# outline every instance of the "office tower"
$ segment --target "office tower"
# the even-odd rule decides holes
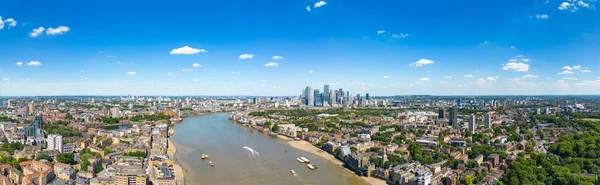
[[[334,90],[330,90],[329,93],[329,97],[328,97],[329,99],[329,103],[330,105],[334,105],[336,101],[336,93],[335,95]]]
[[[306,89],[306,105],[310,107],[313,107],[314,105],[314,93],[311,87],[309,86],[307,86]]]
[[[550,113],[550,108],[549,107],[545,107],[544,111],[544,115],[549,115]]]
[[[459,99],[458,98],[456,103],[459,108],[461,105],[461,100]]]
[[[47,146],[47,150],[51,150],[50,151],[54,150],[60,152],[58,153],[62,153],[63,149],[62,136],[57,134],[49,134],[47,140],[46,139]]]
[[[485,100],[480,100],[479,105],[480,109],[486,108],[485,107]]]
[[[536,115],[540,115],[541,113],[541,109],[539,108],[537,108],[535,113]]]
[[[113,118],[117,118],[121,116],[120,113],[120,109],[118,107],[114,107],[110,109],[111,113],[111,115]]]
[[[476,125],[475,124],[475,119],[476,119],[474,114],[471,114],[469,118],[468,125],[468,130],[472,132],[475,132]]]
[[[9,98],[7,101],[7,108],[12,108],[11,101]]]
[[[315,89],[314,92],[314,98],[315,102],[314,105],[317,106],[321,106],[323,105],[322,96],[322,95],[318,89]]]
[[[460,129],[460,126],[458,122],[457,115],[457,111],[458,111],[456,106],[454,106],[450,109],[449,118],[449,122],[452,126],[452,127],[456,129]]]
[[[134,104],[130,103],[128,105],[129,110],[132,110],[133,109],[133,105]]]
[[[190,97],[186,98],[186,105],[189,105],[190,103],[190,98],[188,98]]]
[[[485,129],[490,129],[491,127],[491,118],[492,114],[490,113],[486,113],[484,119],[484,125]]]
[[[444,108],[441,108],[440,110],[439,108],[438,119],[444,119],[445,118],[446,110]]]
[[[370,99],[369,93],[366,93],[365,97],[367,101],[368,100]]]
[[[329,85],[324,85],[323,98],[324,102],[327,101],[329,101],[330,98],[329,99],[330,93]],[[329,102],[330,104],[331,106],[331,103]]]
[[[350,100],[352,99],[351,95],[349,91],[346,92],[345,100],[344,98],[345,102],[351,102],[349,103],[353,102]]]

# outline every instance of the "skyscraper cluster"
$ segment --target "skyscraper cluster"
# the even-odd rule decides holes
[[[336,90],[330,89],[330,85],[324,85],[323,92],[318,89],[313,89],[312,87],[308,86],[303,90],[301,99],[302,98],[305,105],[309,107],[313,107],[330,106],[339,105],[352,104],[354,100],[360,105],[363,99],[359,94],[356,95],[356,99],[352,96],[351,96],[349,91],[344,92],[342,88]],[[371,96],[367,95],[365,100],[369,100]]]

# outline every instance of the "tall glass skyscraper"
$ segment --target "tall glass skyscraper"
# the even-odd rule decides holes
[[[306,105],[310,107],[313,107],[314,105],[314,93],[311,87],[309,86],[307,86],[305,90],[305,92],[306,98],[305,96],[306,101]]]

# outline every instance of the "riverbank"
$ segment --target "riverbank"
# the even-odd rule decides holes
[[[177,185],[185,185],[185,179],[186,173],[181,166],[177,160],[175,156],[177,150],[175,145],[172,143],[170,139],[168,139],[168,143],[167,154],[173,158],[173,166],[175,174],[175,177]]]
[[[344,162],[343,162],[327,152],[317,147],[306,141],[302,140],[297,141],[287,137],[279,135],[279,138],[286,140],[288,144],[297,149],[316,155],[333,163],[342,166],[344,165]],[[363,181],[371,185],[387,185],[387,182],[384,180],[372,177],[369,177],[359,176]],[[354,172],[346,168],[343,169],[345,169],[352,173],[354,173]]]

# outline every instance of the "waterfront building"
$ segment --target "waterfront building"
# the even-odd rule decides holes
[[[62,136],[57,134],[49,134],[47,140],[46,139],[47,146],[47,150],[52,151],[57,151],[62,154],[63,150]]]

